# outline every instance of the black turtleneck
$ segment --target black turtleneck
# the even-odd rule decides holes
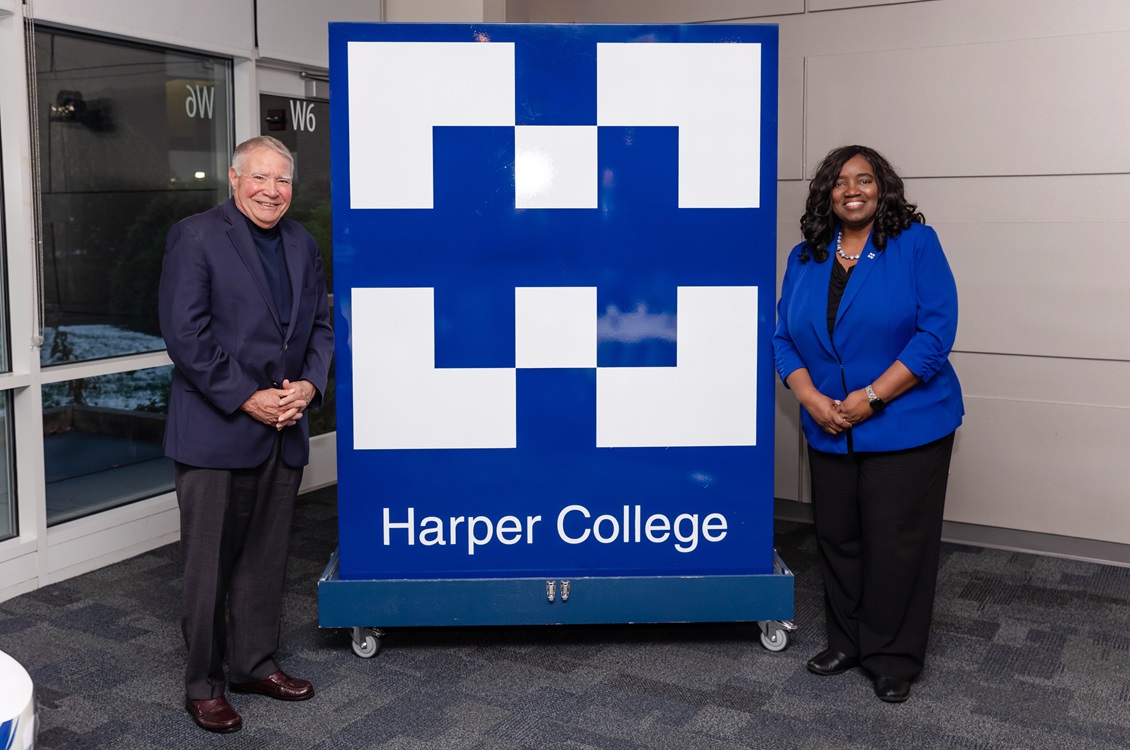
[[[288,327],[292,309],[292,298],[291,285],[280,233],[278,226],[264,230],[249,219],[247,221],[269,284],[284,331]]]

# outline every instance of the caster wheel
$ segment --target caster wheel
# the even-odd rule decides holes
[[[762,632],[760,636],[762,645],[768,650],[772,652],[779,652],[787,648],[789,639],[788,634],[784,629],[778,628],[772,630],[768,633]]]
[[[380,640],[377,634],[372,631],[367,631],[362,636],[360,632],[355,632],[352,642],[352,650],[358,657],[365,658],[371,658],[377,655],[380,649]]]

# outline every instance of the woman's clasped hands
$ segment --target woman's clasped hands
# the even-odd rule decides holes
[[[821,396],[819,405],[814,409],[809,409],[809,413],[825,432],[836,435],[864,421],[874,414],[866,393],[861,389],[851,393],[842,401]]]

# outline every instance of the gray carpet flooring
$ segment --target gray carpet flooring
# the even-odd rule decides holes
[[[778,521],[776,546],[796,576],[796,633],[790,649],[774,654],[760,647],[756,626],[733,624],[637,626],[423,629],[390,631],[376,659],[354,657],[346,631],[318,629],[316,585],[336,540],[336,487],[300,497],[294,532],[280,659],[289,672],[315,681],[317,696],[292,705],[249,694],[229,696],[245,720],[242,732],[216,736],[197,729],[182,707],[183,644],[177,623],[180,583],[177,545],[170,545],[118,564],[0,603],[0,648],[24,664],[38,687],[41,720],[40,749],[95,749],[291,748],[428,750],[486,748],[502,750],[671,748],[859,749],[912,748],[1111,750],[1130,747],[1130,569],[948,544],[943,551],[933,634],[926,671],[906,704],[887,705],[874,698],[868,679],[857,670],[830,679],[810,675],[803,663],[823,646],[822,595],[810,526]]]

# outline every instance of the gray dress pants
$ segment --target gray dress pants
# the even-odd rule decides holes
[[[195,700],[216,698],[225,694],[224,659],[232,682],[249,682],[263,679],[279,669],[273,655],[278,647],[285,574],[293,507],[303,470],[285,465],[280,458],[278,438],[267,460],[257,468],[230,470],[200,468],[176,463],[175,482],[181,519],[181,548],[184,567],[182,629],[188,650],[185,680],[187,697]]]

